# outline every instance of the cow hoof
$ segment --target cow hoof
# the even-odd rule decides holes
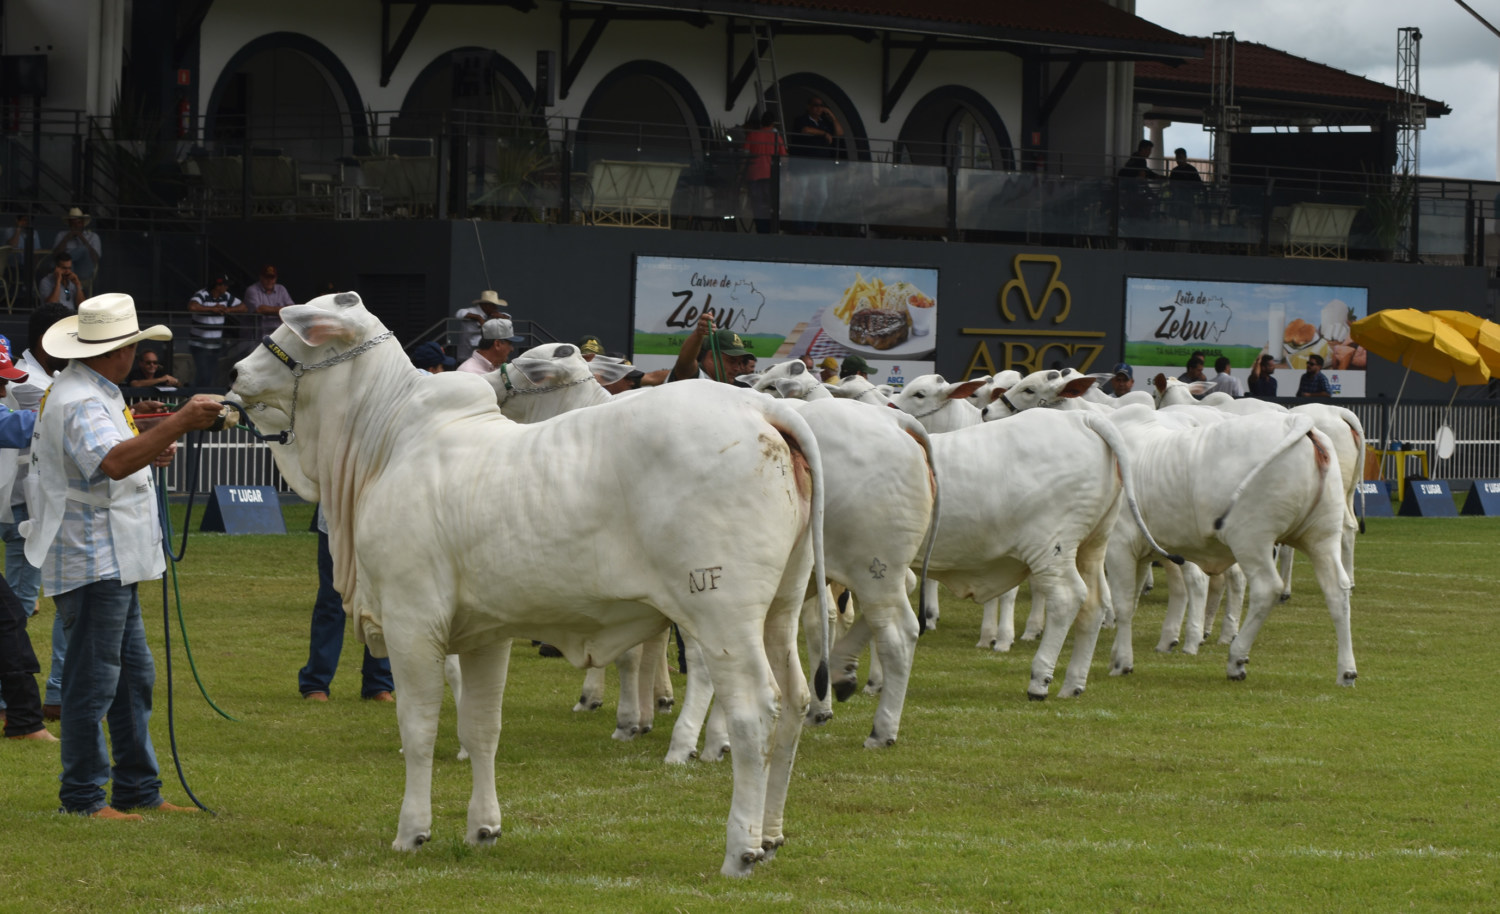
[[[865,749],[870,750],[888,748],[893,747],[896,743],[896,737],[885,738],[879,737],[873,731],[866,739],[863,745]]]
[[[1077,686],[1069,693],[1064,694],[1071,694],[1072,697],[1079,697],[1084,693],[1085,689],[1083,686]]]
[[[664,763],[670,765],[684,765],[690,760],[696,759],[699,754],[695,751],[691,751],[686,753],[682,753],[675,751],[669,751],[664,758]]]
[[[871,696],[876,696],[880,695],[883,689],[883,682],[878,682],[874,680],[868,680],[864,688],[864,694]]]
[[[1292,594],[1289,592],[1283,592],[1279,597],[1279,602],[1283,603],[1288,602],[1291,598]]]
[[[456,756],[457,761],[467,761],[470,757],[468,750],[461,745],[461,747]]]
[[[1349,671],[1342,674],[1337,683],[1342,686],[1350,687],[1354,686],[1358,675],[1356,671]]]
[[[472,843],[477,846],[490,846],[496,843],[501,834],[501,828],[497,826],[493,828],[487,827],[481,827],[477,833],[475,839]]]
[[[784,837],[764,840],[762,846],[762,862],[769,862],[774,860],[777,850],[786,843]]]
[[[1233,681],[1242,681],[1246,679],[1247,675],[1246,667],[1248,659],[1231,661],[1231,665],[1227,674],[1229,679]]]
[[[857,688],[857,681],[853,678],[837,680],[833,684],[833,691],[836,699],[841,702],[846,701],[853,695]]]
[[[656,705],[658,713],[671,713],[675,703],[673,698],[658,698]]]
[[[705,750],[701,757],[701,761],[712,762],[720,762],[730,754],[730,746],[726,744],[719,747],[715,750]]]
[[[399,851],[416,851],[425,843],[430,840],[430,833],[420,833],[406,842],[399,838],[394,841],[392,845],[393,849]]]
[[[1048,697],[1046,692],[1038,694],[1028,691],[1027,694],[1028,700],[1033,701],[1045,701]]]
[[[832,710],[822,709],[816,709],[809,712],[805,721],[806,725],[817,726],[821,726],[829,722],[834,716]]]
[[[727,856],[721,870],[721,875],[732,878],[746,878],[752,875],[755,862],[759,859],[759,852],[751,852],[747,851],[736,857],[731,854]]]
[[[1040,631],[1033,631],[1027,630],[1021,636],[1021,640],[1026,641],[1035,641],[1039,639],[1040,635]]]
[[[1121,676],[1133,674],[1133,666],[1127,666],[1113,665],[1110,671],[1110,676]]]
[[[639,727],[633,726],[618,725],[612,735],[612,739],[623,742],[631,741],[640,731]]]

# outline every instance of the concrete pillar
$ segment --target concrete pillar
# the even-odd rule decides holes
[[[1168,151],[1164,147],[1164,129],[1171,125],[1171,121],[1155,119],[1144,121],[1149,133],[1149,138],[1154,145],[1153,155],[1149,163],[1151,169],[1159,173],[1163,172],[1165,164],[1168,160]]]

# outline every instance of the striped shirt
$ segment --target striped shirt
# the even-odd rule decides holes
[[[80,503],[70,497],[66,502],[60,528],[43,564],[42,581],[45,594],[53,596],[102,580],[118,579],[120,574],[109,526],[109,509]],[[80,365],[86,375],[99,389],[99,396],[69,404],[63,417],[65,468],[68,491],[87,493],[99,500],[108,500],[110,493],[110,480],[99,468],[111,449],[123,440],[108,411],[108,399],[123,403],[117,386],[86,366]]]
[[[190,315],[191,321],[191,345],[201,348],[218,348],[223,345],[223,330],[226,320],[223,313],[215,313],[192,311]],[[241,306],[241,301],[227,291],[219,296],[213,296],[210,289],[200,289],[190,300],[200,305],[221,306],[232,309]]]

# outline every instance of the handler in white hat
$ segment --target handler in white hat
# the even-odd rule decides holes
[[[70,633],[61,686],[61,807],[63,812],[115,820],[141,819],[120,809],[196,810],[164,802],[158,764],[148,730],[155,674],[137,599],[137,583],[160,577],[166,568],[150,467],[169,464],[179,435],[213,425],[222,405],[207,396],[195,396],[169,417],[144,432],[138,431],[118,387],[130,371],[140,339],[169,340],[172,332],[163,324],[140,330],[131,296],[111,292],[80,302],[78,313],[54,324],[43,337],[43,348],[54,357],[71,360],[42,399],[31,451],[28,496],[33,515],[23,526],[28,561],[41,568],[43,591],[53,599]],[[111,802],[106,804],[104,784],[114,780]],[[107,746],[100,719],[107,719],[111,746]]]

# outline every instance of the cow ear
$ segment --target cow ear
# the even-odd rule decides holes
[[[773,381],[772,386],[781,397],[791,399],[798,399],[804,397],[804,385],[797,380],[789,378],[780,378]]]
[[[1081,375],[1072,378],[1066,382],[1058,393],[1060,398],[1079,398],[1091,387],[1096,383],[1096,378],[1091,375]]]
[[[992,403],[998,400],[1008,391],[1009,387],[995,387],[991,389],[989,400]]]
[[[979,379],[950,385],[947,393],[948,399],[966,399],[971,396],[987,383],[987,379]]]
[[[511,367],[517,370],[529,381],[534,385],[541,386],[554,379],[559,378],[562,372],[562,366],[557,362],[550,359],[528,358],[517,358],[510,362]]]
[[[789,375],[794,376],[802,374],[808,370],[804,364],[799,359],[789,363],[787,370]]]
[[[1214,383],[1206,381],[1194,381],[1187,385],[1191,393],[1196,397],[1200,397],[1212,389]]]
[[[361,332],[356,322],[341,312],[331,312],[312,305],[288,305],[281,310],[280,315],[282,320],[302,342],[311,347],[317,347],[330,343],[340,343],[351,345],[358,341]]]
[[[601,384],[611,384],[623,378],[633,370],[633,366],[621,360],[602,356],[597,356],[588,363],[590,370]]]
[[[1152,380],[1153,384],[1160,393],[1165,393],[1167,385],[1167,380],[1165,375],[1159,372]]]

